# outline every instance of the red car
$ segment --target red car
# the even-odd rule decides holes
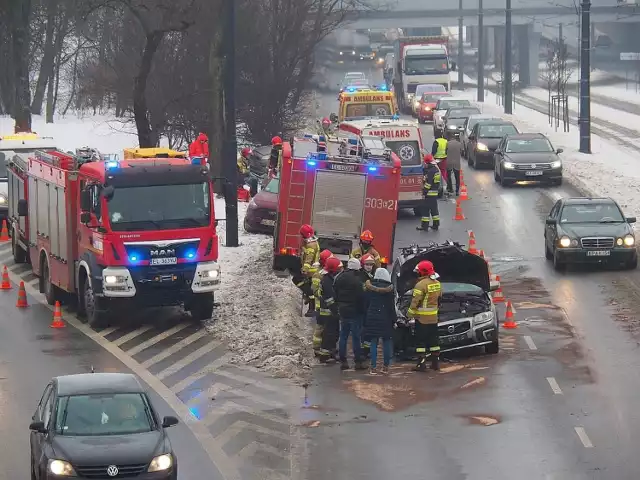
[[[435,107],[438,100],[443,97],[448,97],[453,96],[447,92],[426,92],[419,101],[418,114],[418,119],[419,123],[425,123],[433,121],[433,111]]]
[[[250,233],[258,233],[273,234],[275,226],[279,187],[279,178],[276,177],[269,180],[262,190],[254,196],[249,205],[244,220],[244,229]]]

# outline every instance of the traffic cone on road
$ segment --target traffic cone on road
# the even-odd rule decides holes
[[[9,238],[7,224],[6,220],[3,220],[2,227],[0,231],[0,242],[6,242],[10,241],[10,236]]]
[[[465,220],[464,214],[463,214],[460,200],[458,198],[456,201],[456,206],[455,215],[453,219],[453,220],[460,221]]]
[[[16,305],[17,308],[25,308],[29,306],[27,300],[26,294],[25,285],[23,281],[21,281],[19,286],[18,297]]]
[[[0,290],[8,290],[12,288],[9,277],[8,270],[6,266],[4,266],[2,274],[2,281],[0,285]]]
[[[464,170],[460,169],[460,183],[461,189],[463,186],[466,190],[466,185],[464,181],[464,178],[463,171]]]
[[[468,193],[466,185],[461,182],[460,191],[460,195],[459,197],[460,201],[464,201],[469,200]]]
[[[484,250],[481,249],[478,254],[478,256],[480,256],[483,260],[487,261],[487,258],[485,256]]]
[[[478,254],[478,251],[476,245],[476,241],[474,237],[470,237],[469,239],[468,252],[471,254]]]
[[[65,327],[65,323],[63,322],[62,317],[60,302],[56,300],[54,308],[53,320],[50,326],[52,328],[61,328]]]
[[[517,325],[514,319],[514,316],[513,309],[511,301],[507,301],[507,308],[505,316],[505,320],[503,324],[503,328],[512,329],[518,328],[517,327]]]
[[[492,295],[493,303],[505,303],[505,299],[504,294],[502,290],[501,283],[496,290]],[[501,282],[500,276],[496,274],[495,281],[497,282]]]

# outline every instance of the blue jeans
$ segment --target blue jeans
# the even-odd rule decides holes
[[[361,333],[363,320],[360,316],[355,318],[343,318],[341,321],[339,343],[339,357],[342,362],[346,361],[347,345],[349,334],[352,338],[352,345],[355,361],[362,361],[361,340]]]
[[[384,366],[389,366],[393,352],[393,338],[382,338],[383,354],[383,362]],[[377,368],[377,350],[378,344],[380,337],[372,337],[371,340],[370,358],[371,362],[371,368]]]

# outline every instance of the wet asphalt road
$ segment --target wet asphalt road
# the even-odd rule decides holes
[[[92,365],[96,372],[130,372],[125,365],[93,341],[71,326],[61,329],[50,329],[51,311],[29,297],[30,308],[23,310],[15,308],[17,289],[0,293],[0,394],[0,431],[3,441],[0,450],[0,480],[16,480],[29,478],[29,433],[28,426],[45,387],[53,376],[90,372]],[[179,461],[179,479],[184,480],[217,479],[222,478],[199,443],[186,425],[180,424],[170,429],[170,436]],[[161,416],[168,415],[178,415],[152,390],[150,395]]]
[[[449,238],[466,243],[468,229],[474,230],[479,247],[490,257],[492,272],[501,275],[506,297],[514,303],[519,329],[501,331],[501,354],[494,356],[462,356],[439,373],[419,374],[410,371],[410,365],[395,365],[389,377],[372,377],[351,371],[341,374],[336,367],[317,367],[309,393],[308,405],[303,410],[311,455],[304,478],[312,480],[359,478],[397,478],[404,475],[420,475],[431,480],[546,479],[638,479],[640,460],[636,453],[640,435],[640,415],[637,408],[640,385],[639,315],[640,273],[578,268],[558,274],[544,257],[543,235],[544,218],[558,197],[579,195],[570,186],[502,188],[494,182],[492,171],[473,171],[462,164],[471,199],[463,204],[466,221],[454,222],[454,203],[440,202],[443,225],[438,233],[416,232],[416,220],[409,211],[401,215],[395,242],[398,247],[425,240],[443,241]],[[422,130],[428,146],[432,140],[430,125]],[[324,95],[320,102],[335,105],[335,95]]]

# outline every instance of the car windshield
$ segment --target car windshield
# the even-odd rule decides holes
[[[471,107],[471,104],[469,100],[440,100],[438,107],[437,106],[438,110],[446,110],[454,108]]]
[[[346,108],[346,117],[349,118],[353,117],[374,116],[383,116],[392,115],[391,107],[390,104],[381,104],[359,103],[355,103],[353,104],[349,104]]]
[[[621,211],[616,205],[609,203],[604,203],[598,204],[591,203],[587,204],[579,204],[565,205],[560,216],[560,224],[587,223],[621,223],[625,221]]]
[[[455,118],[456,119],[468,118],[470,115],[475,114],[480,112],[476,109],[451,109],[447,114],[447,118],[451,119]]]
[[[109,222],[113,231],[160,230],[190,227],[202,227],[210,225],[211,217],[209,183],[203,182],[195,184],[169,185],[158,185],[127,187],[119,187],[115,189],[113,197],[108,200]]]
[[[279,178],[275,177],[277,178],[272,178],[265,187],[264,190],[265,191],[269,193],[278,194],[279,192]]]
[[[471,294],[476,295],[480,295],[485,294],[481,287],[471,284],[464,283],[442,282],[442,290],[444,294],[450,293]]]
[[[141,393],[117,393],[112,394],[62,396],[58,398],[55,422],[55,430],[58,435],[69,436],[95,436],[133,434],[153,431],[155,424],[148,401]]]
[[[508,153],[548,153],[553,152],[553,148],[550,143],[546,138],[533,138],[531,139],[518,139],[508,140],[505,151]]]
[[[389,148],[400,158],[402,166],[412,166],[421,165],[421,158],[418,140],[410,141],[405,140],[401,141],[392,141],[386,140],[384,144]]]
[[[479,125],[479,131],[478,136],[482,138],[501,138],[506,135],[517,134],[517,129],[513,125],[509,124],[503,124],[501,125]]]
[[[441,98],[451,96],[451,95],[445,92],[441,93],[428,93],[423,95],[422,98],[422,102],[427,103],[437,103],[437,101]]]
[[[405,73],[408,75],[444,74],[449,72],[449,69],[447,57],[443,55],[435,57],[431,56],[409,56],[405,57]]]

